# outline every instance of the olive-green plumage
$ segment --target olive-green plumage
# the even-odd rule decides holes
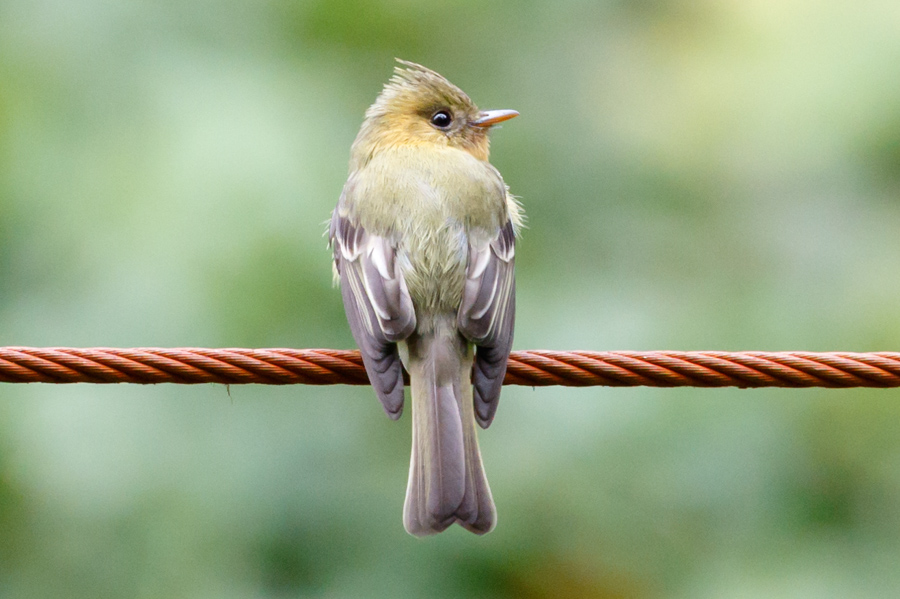
[[[520,209],[497,170],[488,163],[490,126],[517,115],[514,111],[480,111],[465,93],[438,74],[417,64],[402,61],[395,74],[369,110],[351,151],[350,175],[332,217],[329,235],[348,319],[376,393],[390,416],[399,417],[403,403],[402,360],[410,374],[413,406],[413,452],[403,523],[412,535],[437,533],[456,522],[478,534],[491,531],[497,520],[478,449],[475,422],[486,428],[494,416],[512,340],[514,316],[514,242],[521,223]]]

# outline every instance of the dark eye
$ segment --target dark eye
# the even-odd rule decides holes
[[[452,123],[452,117],[448,111],[444,110],[440,110],[433,115],[430,120],[431,124],[436,127],[440,129],[445,129],[449,128]]]

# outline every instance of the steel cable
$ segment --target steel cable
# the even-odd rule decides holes
[[[607,352],[530,350],[513,352],[509,360],[505,384],[531,386],[561,386],[747,387],[882,387],[900,387],[900,352],[857,353],[845,352],[823,352],[613,351]],[[298,384],[321,385],[339,384],[366,385],[368,380],[358,351],[321,349],[285,349],[130,348],[0,347],[0,382],[182,384],[216,383],[225,384]]]

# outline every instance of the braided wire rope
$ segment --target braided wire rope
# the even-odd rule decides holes
[[[900,352],[855,353],[849,352],[823,352],[613,351],[608,352],[531,350],[512,352],[504,385],[560,386],[751,387],[822,387],[837,388],[860,387],[900,387]],[[283,385],[290,384],[328,385],[333,384],[367,385],[368,381],[359,352],[350,350],[270,348],[266,349],[130,348],[0,347],[0,383],[75,383],[198,384],[202,383]]]

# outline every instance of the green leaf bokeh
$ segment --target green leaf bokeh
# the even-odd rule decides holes
[[[434,67],[468,92],[484,108],[516,108],[522,114],[493,135],[493,161],[526,208],[530,223],[518,248],[518,348],[878,351],[900,349],[900,12],[894,3],[718,1],[393,2],[141,2],[0,0],[0,345],[73,346],[352,347],[322,233],[345,178],[349,147],[366,109],[400,57]],[[481,539],[457,529],[423,542],[405,535],[400,519],[408,466],[409,418],[390,423],[367,388],[178,387],[0,385],[0,596],[132,597],[861,597],[897,595],[900,580],[900,395],[895,391],[506,388],[497,420],[480,438],[500,517],[497,531]]]

